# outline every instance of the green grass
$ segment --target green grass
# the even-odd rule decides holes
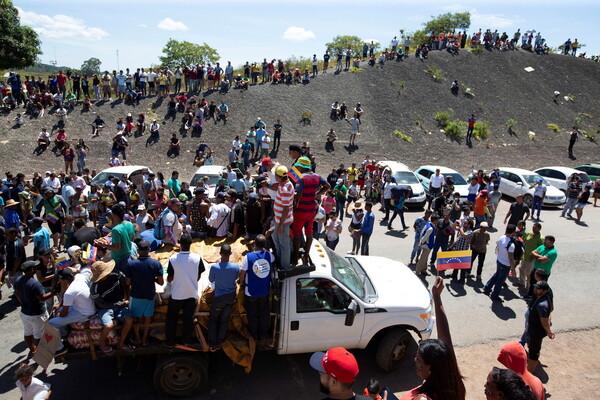
[[[434,117],[434,118],[442,128],[446,128],[446,127],[451,119],[452,119],[453,115],[449,112],[441,111],[443,112],[437,112]]]
[[[463,86],[463,92],[464,96],[469,97],[475,97],[474,91],[469,87],[467,86]]]
[[[598,143],[599,138],[597,133],[585,131],[586,130],[580,130],[580,133],[587,139],[593,143]]]
[[[304,121],[311,121],[313,116],[313,112],[306,110],[305,110],[301,112],[301,119]]]
[[[474,126],[473,137],[477,140],[481,141],[482,140],[487,140],[489,137],[490,132],[489,129],[490,127],[488,123],[484,121],[477,121]]]
[[[517,120],[513,119],[508,119],[506,123],[507,129],[508,127],[509,134],[515,134],[516,136],[516,130],[515,128],[517,124]]]
[[[431,75],[431,76],[434,80],[438,82],[442,80],[443,80],[443,71],[436,65],[438,64],[432,64],[427,68],[426,72]]]
[[[592,118],[592,115],[585,113],[579,113],[580,116],[590,119]]]
[[[548,126],[548,127],[555,132],[559,132],[560,130],[560,129],[558,125],[553,123],[550,123],[546,125]]]
[[[568,94],[565,96],[567,101],[569,101],[574,102],[574,101],[576,98],[576,96],[572,94]]]
[[[456,140],[459,140],[463,138],[466,128],[466,124],[462,121],[458,119],[453,119],[455,120],[450,121],[445,128],[445,133],[452,138]]]
[[[479,44],[480,45],[476,45],[470,49],[471,53],[475,54],[476,55],[480,55],[483,51],[483,45]]]
[[[363,69],[359,67],[350,67],[350,72],[356,72],[363,71]]]
[[[407,142],[412,144],[413,143],[413,139],[409,136],[398,130],[395,130],[394,133],[397,137]]]
[[[581,127],[582,122],[583,122],[581,117],[575,117],[574,122],[574,124],[573,125],[578,128]]]
[[[406,82],[404,81],[402,81],[397,84],[398,93],[400,93],[404,90],[406,86]]]

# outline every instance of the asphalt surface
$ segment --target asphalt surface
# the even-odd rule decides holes
[[[552,318],[554,331],[560,341],[560,332],[600,327],[600,309],[595,306],[599,297],[594,272],[600,258],[599,234],[597,228],[600,223],[600,209],[589,205],[584,210],[583,224],[577,225],[574,221],[560,217],[560,210],[548,208],[542,211],[542,233],[557,236],[556,247],[559,254],[549,282],[554,292],[555,308]],[[526,303],[520,299],[518,288],[511,285],[501,293],[505,303],[495,303],[481,293],[482,285],[495,271],[494,242],[503,232],[502,220],[510,203],[502,201],[496,224],[500,231],[493,232],[483,273],[483,283],[472,281],[463,286],[446,279],[446,288],[443,297],[455,345],[463,347],[496,339],[517,339],[523,332]],[[209,389],[192,398],[199,399],[224,398],[247,399],[290,399],[323,398],[319,393],[318,376],[308,365],[309,354],[279,356],[272,352],[260,352],[255,358],[252,372],[247,374],[220,353],[210,354]],[[84,395],[88,399],[116,398],[121,399],[162,399],[153,388],[154,359],[135,356],[125,362],[123,376],[117,376],[115,359],[73,361],[68,364],[53,364],[40,378],[52,384],[56,398],[67,399],[79,398]],[[3,299],[0,303],[0,310],[8,315],[0,321],[0,399],[19,399],[13,380],[14,369],[26,357],[26,348],[22,339],[22,327],[17,306],[8,299],[9,291],[3,286]],[[376,366],[373,352],[369,350],[355,351],[361,370],[357,381],[361,387],[370,377],[377,376],[395,392],[407,390],[418,384],[412,359],[416,345],[416,341],[401,368],[393,373],[384,373]],[[403,232],[396,230],[388,231],[386,225],[378,223],[382,215],[376,211],[377,217],[374,235],[371,239],[371,254],[383,256],[408,263],[413,242],[414,230]],[[344,218],[344,229],[336,252],[342,254],[351,249],[351,240],[345,228],[350,218]],[[415,219],[423,213],[419,210],[406,212],[406,223],[411,227]],[[429,275],[426,284],[431,285],[435,277]],[[397,218],[394,224],[397,229],[401,224]],[[467,398],[481,398],[474,393]]]

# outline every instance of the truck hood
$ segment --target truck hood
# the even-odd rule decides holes
[[[385,309],[389,311],[421,310],[430,307],[430,294],[418,277],[403,263],[382,257],[370,256],[355,256],[354,258],[361,264],[371,280],[377,293],[377,300],[371,306]]]

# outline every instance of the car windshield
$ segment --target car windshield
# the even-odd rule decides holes
[[[419,184],[419,182],[413,173],[408,171],[397,171],[392,175],[395,180],[396,183],[401,184]]]
[[[533,175],[524,175],[522,176],[525,180],[527,184],[532,185],[536,183],[540,179],[542,179],[544,185],[549,185],[549,183],[541,176],[537,174]]]
[[[346,259],[338,255],[329,249],[328,248],[324,248],[329,257],[332,268],[332,276],[362,300],[368,303],[373,303],[377,298],[375,290],[368,276],[360,264],[353,258]]]
[[[92,179],[92,183],[96,184],[101,186],[108,181],[109,176],[111,176],[111,175],[120,180],[123,175],[125,174],[121,173],[114,173],[100,172]]]
[[[464,178],[463,177],[463,176],[458,173],[446,173],[448,174],[443,174],[445,178],[450,177],[453,181],[455,185],[466,185],[468,184]]]
[[[220,177],[220,176],[215,175],[211,175],[195,174],[192,179],[190,183],[190,186],[198,186],[201,180],[206,175],[209,179],[209,186],[216,186]]]

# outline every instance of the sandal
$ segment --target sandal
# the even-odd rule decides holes
[[[114,353],[114,349],[113,351],[112,347],[108,346],[107,348],[100,348],[100,349],[104,354],[108,356],[112,356]]]

